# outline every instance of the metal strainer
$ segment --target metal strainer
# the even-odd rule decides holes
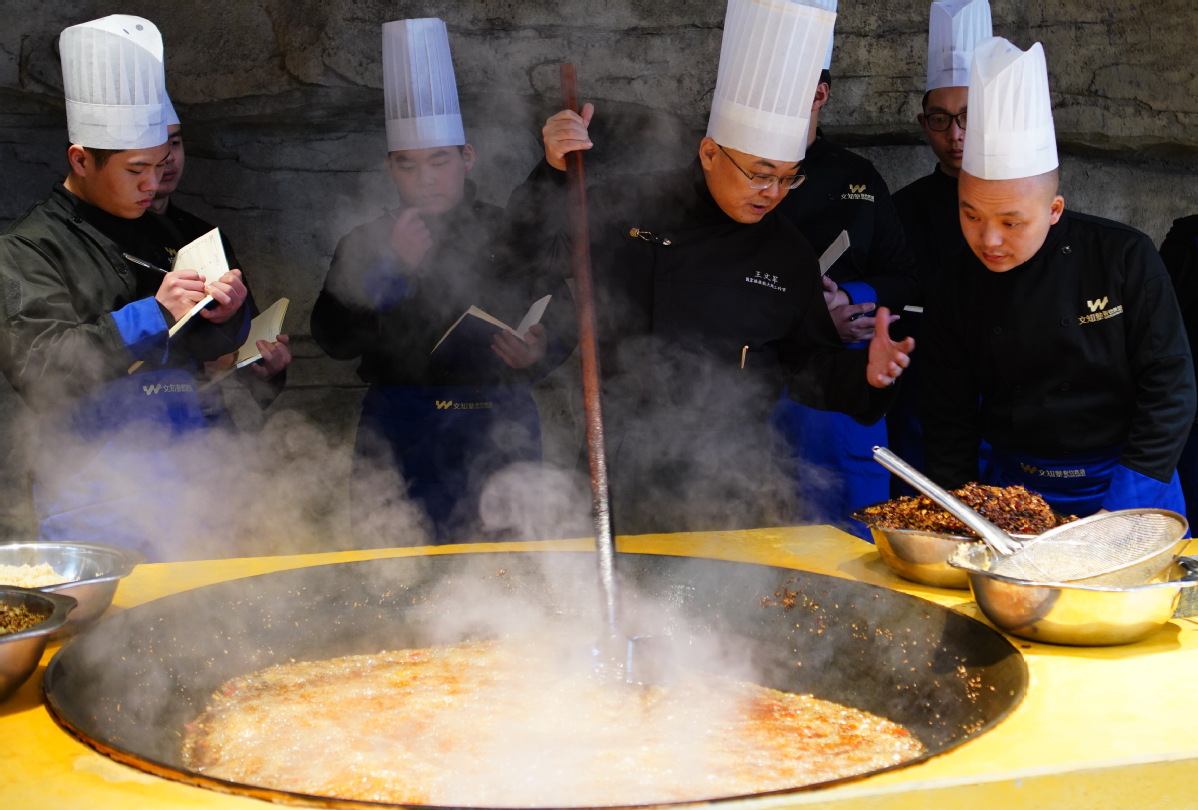
[[[988,570],[993,573],[1023,580],[1123,587],[1146,584],[1165,571],[1188,542],[1185,536],[1188,524],[1184,517],[1169,510],[1142,508],[1098,514],[1054,528],[1032,540],[1010,555],[997,557]]]
[[[1099,514],[1053,528],[1032,539],[1020,541],[1011,537],[886,448],[873,447],[874,459],[904,479],[962,520],[996,552],[988,571],[1002,576],[1035,582],[1084,584],[1106,587],[1127,587],[1147,584],[1164,572],[1189,541],[1185,536],[1188,526],[1186,519],[1178,513],[1161,509],[1131,509]]]

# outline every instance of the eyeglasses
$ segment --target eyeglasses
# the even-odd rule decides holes
[[[762,173],[752,174],[740,166],[726,151],[721,145],[717,144],[718,148],[729,160],[749,181],[750,188],[760,190],[769,188],[777,181],[781,190],[792,190],[802,184],[806,180],[806,175],[802,173],[797,173],[793,175],[782,176]]]
[[[944,113],[934,113],[926,114],[924,119],[929,129],[938,132],[942,132],[949,129],[951,122],[955,121],[957,125],[962,131],[966,131],[967,115],[967,111],[963,111],[955,115]]]

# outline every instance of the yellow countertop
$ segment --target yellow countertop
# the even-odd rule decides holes
[[[754,810],[815,806],[849,810],[892,810],[929,807],[976,808],[1197,808],[1198,728],[1188,707],[1193,680],[1198,674],[1198,620],[1175,620],[1140,643],[1121,647],[1071,648],[1011,639],[1025,656],[1031,674],[1027,696],[1015,712],[992,731],[925,762],[832,788],[738,801],[737,806]],[[0,797],[21,810],[78,806],[96,810],[163,810],[167,808],[202,808],[206,810],[262,810],[273,805],[257,799],[227,795],[152,776],[103,757],[62,730],[52,719],[43,700],[41,677],[57,645],[51,644],[38,671],[0,710]],[[870,544],[825,526],[619,538],[621,551],[699,556],[808,570],[889,587],[980,617],[968,591],[942,590],[906,582],[893,575]],[[574,550],[591,548],[590,540],[387,549],[290,556],[141,565],[119,586],[111,613],[164,596],[215,582],[291,568],[385,557],[509,550]]]

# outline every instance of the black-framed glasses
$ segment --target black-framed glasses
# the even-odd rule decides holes
[[[806,180],[806,175],[800,172],[792,175],[780,176],[772,174],[758,173],[754,174],[747,171],[732,158],[721,145],[717,144],[718,148],[729,160],[749,181],[750,188],[760,190],[770,188],[773,183],[777,182],[781,190],[792,190],[802,184]]]
[[[941,112],[925,114],[924,120],[931,131],[942,132],[948,130],[952,122],[955,121],[957,125],[962,131],[966,131],[967,117],[967,111],[963,111],[955,115]]]

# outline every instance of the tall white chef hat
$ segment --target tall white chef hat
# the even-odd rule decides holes
[[[382,27],[386,130],[389,152],[466,144],[446,25],[438,18],[421,18],[387,22]]]
[[[962,168],[971,175],[988,180],[1003,180],[1036,176],[1056,168],[1058,161],[1045,55],[1040,42],[1023,52],[1004,38],[993,37],[976,44],[968,92],[969,123],[963,149]]]
[[[926,91],[946,87],[963,87],[969,85],[969,76],[975,44],[992,36],[992,17],[988,0],[936,0],[930,6],[927,58]]]
[[[144,18],[128,15],[113,15],[67,28],[59,35],[69,140],[73,143],[92,148],[121,150],[151,148],[167,142],[163,103],[165,88],[162,39],[156,26]]]
[[[834,13],[838,13],[838,0],[806,0],[813,6]],[[830,70],[833,53],[834,39],[834,32],[829,37],[827,50],[823,65],[823,70]]]
[[[927,85],[924,90],[935,90],[939,87],[963,87],[969,85],[969,66],[973,64],[973,51],[975,44],[988,39],[994,34],[990,13],[990,3],[986,0],[935,0],[927,17]]]
[[[805,155],[813,97],[836,18],[836,13],[794,0],[728,0],[718,73],[707,133],[716,143],[759,157],[786,162],[800,161]]]

